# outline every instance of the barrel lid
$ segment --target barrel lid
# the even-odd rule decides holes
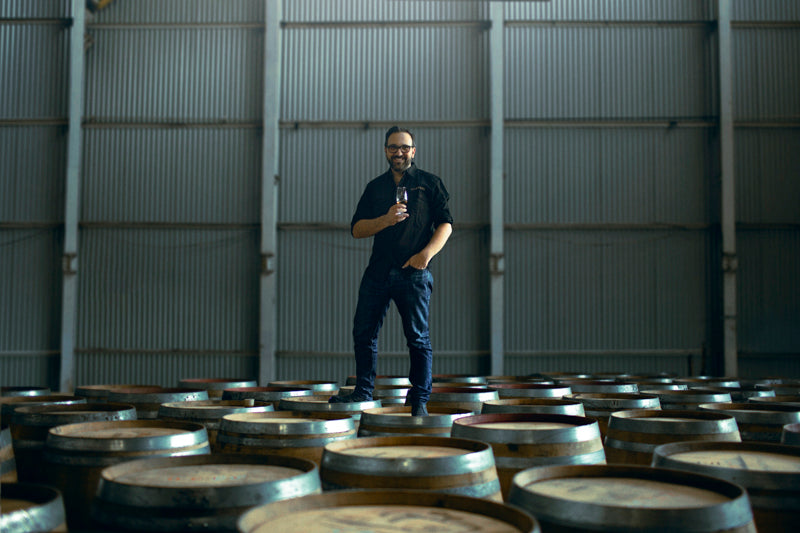
[[[87,422],[63,425],[50,428],[45,446],[52,449],[86,451],[111,451],[116,452],[173,448],[200,444],[208,440],[207,429],[201,424],[190,422],[178,422],[154,420],[119,420],[115,421]]]
[[[290,411],[273,411],[274,412],[228,414],[223,416],[220,427],[220,431],[224,431],[260,435],[289,435],[311,433],[340,433],[350,431],[355,428],[355,421],[352,416],[340,413],[305,413]]]
[[[700,441],[663,444],[653,450],[654,465],[669,468],[679,468],[712,475],[728,472],[725,478],[741,483],[746,478],[742,476],[757,473],[768,473],[771,477],[777,475],[794,478],[795,487],[800,486],[800,447],[773,443]],[[737,473],[733,471],[747,471],[748,474]]]
[[[530,511],[536,508],[536,515],[540,520],[583,530],[601,525],[608,531],[656,530],[661,531],[720,531],[744,526],[752,522],[752,511],[747,493],[741,486],[715,477],[661,468],[627,465],[569,465],[565,466],[545,466],[527,469],[514,476],[508,502]]]
[[[475,415],[461,418],[453,422],[452,437],[461,437],[491,442],[526,443],[569,443],[600,438],[599,426],[595,419],[587,417],[556,414],[532,413],[499,413]]]
[[[445,533],[452,531],[471,531],[477,533],[539,533],[541,529],[535,518],[521,509],[485,499],[462,495],[446,494],[417,490],[347,490],[307,496],[271,503],[251,509],[240,517],[237,528],[244,533],[324,533],[336,531],[434,531]]]

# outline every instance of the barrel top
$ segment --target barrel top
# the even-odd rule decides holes
[[[619,477],[611,478],[595,478],[576,477],[546,480],[526,485],[526,489],[532,492],[547,496],[571,501],[611,506],[621,506],[631,508],[682,509],[716,505],[730,500],[726,496],[706,489],[648,479]]]
[[[770,452],[750,451],[718,450],[714,451],[701,451],[677,453],[671,456],[674,460],[690,463],[728,468],[754,471],[787,472],[800,473],[800,457],[778,454]]]
[[[326,533],[333,531],[433,531],[440,533],[453,533],[459,531],[472,531],[476,533],[540,533],[540,527],[535,518],[523,510],[500,503],[476,497],[421,491],[379,490],[335,491],[276,502],[254,508],[241,516],[238,523],[239,531],[246,533]]]

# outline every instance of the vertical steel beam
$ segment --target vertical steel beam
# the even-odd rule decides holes
[[[263,129],[262,168],[261,241],[260,247],[261,261],[260,281],[259,352],[259,381],[262,386],[276,379],[276,361],[275,357],[277,321],[276,299],[277,217],[277,189],[279,166],[279,131],[282,46],[281,26],[281,0],[265,0],[266,4],[264,47]]]
[[[737,269],[735,201],[733,96],[731,32],[731,0],[718,0],[719,95],[720,117],[721,214],[723,295],[723,316],[724,376],[738,376],[737,321]]]
[[[63,392],[72,392],[75,384],[75,362],[74,358],[77,306],[78,232],[78,227],[82,149],[82,130],[84,67],[85,0],[71,0],[72,23],[70,29],[69,52],[68,127],[65,196],[64,250],[62,259],[63,281],[61,340],[61,351],[59,377],[59,390]]]
[[[490,56],[490,93],[491,135],[490,158],[490,336],[490,371],[492,375],[504,375],[504,214],[503,210],[504,194],[503,182],[504,164],[503,160],[504,142],[504,5],[500,3],[491,3]]]

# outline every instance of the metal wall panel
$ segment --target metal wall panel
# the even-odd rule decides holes
[[[85,113],[88,120],[144,122],[221,122],[254,121],[260,119],[262,110],[263,63],[263,31],[256,28],[218,27],[134,27],[88,28],[94,42],[86,57],[86,94]]]
[[[505,361],[506,374],[522,376],[542,372],[593,373],[607,373],[645,375],[653,375],[663,373],[681,376],[707,375],[703,372],[700,354],[652,354],[624,353],[619,354],[590,351],[583,353],[561,353],[549,355],[519,356],[506,354]]]
[[[488,116],[488,83],[486,58],[488,42],[486,30],[479,24],[433,26],[314,28],[285,28],[284,33],[283,77],[281,112],[284,121],[392,121],[400,117],[405,121],[456,121],[485,120]]]
[[[84,365],[80,360],[94,354],[105,356],[116,351],[131,353],[141,351],[157,353],[163,361],[172,351],[205,354],[249,354],[255,357],[257,352],[258,279],[257,266],[258,230],[101,229],[83,229],[81,237],[82,260],[76,340],[78,366],[91,374],[77,376],[77,382],[86,383],[103,377],[91,373],[102,370],[102,365]],[[161,378],[159,373],[142,375],[148,381]],[[173,357],[183,360],[180,352]]]
[[[265,16],[265,0],[137,0],[133,1],[117,0],[105,9],[99,11],[89,20],[90,24],[195,24],[263,23]]]
[[[203,378],[208,379],[257,380],[258,372],[258,357],[251,353],[229,353],[222,350],[218,353],[157,353],[133,350],[129,351],[110,350],[101,352],[79,352],[76,362],[76,385],[107,384],[118,384],[122,383],[178,387],[181,379]]]
[[[45,352],[59,349],[60,311],[61,285],[59,276],[62,239],[62,232],[49,228],[2,228],[0,232],[0,318],[0,352]]]
[[[755,231],[740,230],[736,236],[739,254],[739,297],[740,319],[738,330],[740,349],[746,354],[752,355],[765,354],[797,354],[800,343],[800,328],[797,321],[800,315],[800,233],[795,229],[771,229]]]
[[[283,19],[289,23],[306,22],[322,23],[339,22],[391,22],[424,21],[483,20],[488,19],[488,7],[485,2],[443,1],[369,0],[339,0],[332,2],[325,0],[283,0]]]
[[[505,114],[508,119],[654,119],[659,118],[682,119],[707,117],[715,113],[713,59],[715,46],[705,25],[641,27],[569,26],[509,26],[506,35],[506,73]]]
[[[795,1],[777,0],[732,0],[732,21],[800,21],[800,3]]]
[[[0,22],[0,95],[0,119],[62,119],[66,115],[68,72],[67,67],[68,33],[60,21],[48,23],[20,23]]]
[[[799,129],[739,128],[736,133],[736,196],[737,200],[736,211],[737,219],[745,223],[800,224],[800,133]]]
[[[753,120],[797,120],[800,115],[800,98],[797,93],[800,82],[800,26],[784,28],[736,28],[733,35],[734,87],[734,116],[739,121]]]
[[[2,178],[0,178],[0,222],[29,223],[59,223],[63,219],[64,203],[64,180],[66,153],[66,140],[62,128],[54,126],[12,126],[0,128],[0,155]]]
[[[667,21],[706,20],[712,17],[714,2],[693,0],[674,0],[667,2],[660,0],[553,0],[546,2],[506,2],[505,7],[505,17],[509,20],[540,20],[605,21],[609,20],[620,21]]]
[[[11,18],[15,19],[26,18],[64,18],[70,15],[70,0],[6,0],[0,3],[0,18]]]
[[[708,176],[711,163],[709,149],[712,133],[705,128],[509,128],[506,133],[506,147],[505,216],[507,223],[548,224],[709,224],[710,185]]]
[[[257,224],[260,220],[260,201],[261,137],[256,129],[183,128],[179,129],[137,128],[100,128],[85,130],[84,169],[80,218],[84,221],[103,222],[238,224]]]
[[[711,245],[703,232],[639,231],[631,230],[614,232],[564,230],[560,231],[514,231],[506,233],[507,253],[506,286],[513,289],[506,292],[506,349],[511,352],[566,350],[635,350],[658,349],[698,350],[707,341],[708,291],[706,275]]]

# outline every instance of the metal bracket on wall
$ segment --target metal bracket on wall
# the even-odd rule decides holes
[[[275,271],[275,254],[271,253],[266,254],[262,254],[261,259],[261,274],[272,275]]]
[[[62,269],[65,274],[77,274],[77,254],[73,253],[63,254],[62,261]]]
[[[738,258],[736,254],[730,253],[723,253],[722,258],[722,268],[723,272],[736,272],[738,269]]]
[[[490,257],[490,271],[491,275],[500,275],[504,274],[504,254],[500,253],[493,253]]]

